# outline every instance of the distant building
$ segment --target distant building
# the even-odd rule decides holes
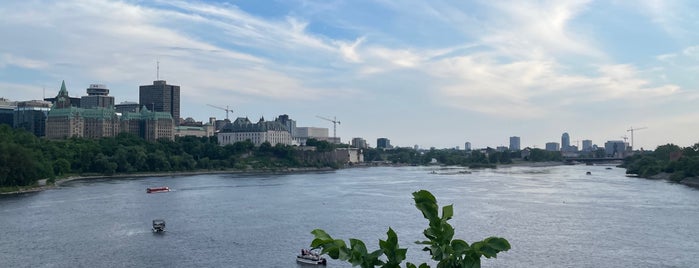
[[[126,113],[121,116],[121,122],[120,127],[121,131],[133,134],[149,141],[155,141],[162,138],[173,140],[174,138],[174,126],[175,128],[174,120],[170,113],[164,112],[150,111],[147,107],[142,106],[137,113]]]
[[[419,151],[419,147],[416,143],[413,147],[413,149],[417,151],[418,149]]]
[[[497,152],[504,152],[509,150],[509,147],[505,146],[497,146],[496,149]]]
[[[273,147],[277,144],[292,145],[292,139],[290,134],[284,125],[277,121],[264,121],[263,117],[256,123],[252,123],[248,118],[240,117],[233,122],[227,125],[217,134],[219,145],[233,144],[237,142],[249,140],[256,146],[259,146],[268,141]]]
[[[274,120],[285,126],[288,132],[290,133],[291,137],[295,137],[297,135],[296,132],[296,121],[289,118],[289,116],[285,114],[282,114]]]
[[[561,151],[569,151],[570,149],[570,137],[568,133],[566,132],[565,131],[562,135],[561,140]]]
[[[628,143],[620,140],[610,140],[612,141],[607,141],[605,144],[605,152],[606,156],[611,157],[625,157],[628,149],[629,149],[629,147]]]
[[[471,143],[469,142],[465,142],[464,150],[469,151],[471,151]]]
[[[330,142],[331,138],[329,136],[329,128],[306,127],[296,127],[296,136],[293,136],[294,142],[300,145],[305,145],[307,140],[312,138],[321,141],[326,141]]]
[[[391,149],[392,147],[388,138],[378,138],[376,148],[383,149]]]
[[[148,108],[149,110],[157,112],[165,112],[170,113],[177,126],[179,124],[180,116],[180,86],[174,85],[168,85],[166,81],[162,80],[153,81],[153,85],[143,85],[139,87],[139,104]]]
[[[357,138],[353,138],[351,142],[351,145],[356,148],[367,148],[368,146],[366,140],[362,138],[358,137]]]
[[[589,152],[593,150],[593,145],[591,140],[583,140],[582,143],[582,151],[587,152]]]
[[[80,108],[81,106],[81,98],[73,97],[68,96],[68,94],[67,89],[64,94],[60,94],[56,97],[52,98],[45,98],[44,101],[50,102],[50,106],[54,106],[59,99],[60,97],[61,104],[58,108],[62,108],[73,107]],[[61,89],[66,89],[65,82],[66,81],[62,81]]]
[[[139,107],[140,109],[139,103],[135,102],[122,102],[113,106],[115,106],[116,113],[122,113],[120,114],[129,113],[135,113],[139,112]]]
[[[545,144],[546,151],[560,151],[560,147],[559,143],[553,142],[549,142]]]
[[[51,103],[46,101],[37,100],[23,101],[17,102],[17,106],[13,115],[13,128],[20,128],[24,129],[38,137],[42,137],[46,136],[46,123],[47,115],[51,108]]]
[[[72,137],[98,138],[105,137],[114,137],[119,133],[120,121],[112,107],[106,108],[97,106],[90,109],[85,109],[72,106],[64,81],[60,90],[55,99],[55,102],[47,115],[46,122],[46,137],[50,139],[64,139]]]
[[[105,85],[99,84],[92,84],[86,89],[88,96],[81,97],[80,104],[80,108],[90,109],[91,108],[107,108],[112,109],[115,105],[114,97],[109,95],[109,89]]]
[[[509,150],[512,151],[516,151],[520,150],[520,137],[517,136],[513,136],[509,138]]]
[[[0,124],[6,124],[10,126],[10,127],[14,127],[14,114],[17,107],[17,102],[10,101],[4,98],[0,98]]]
[[[195,121],[193,118],[189,117],[184,120],[184,122],[174,128],[174,136],[177,137],[193,136],[198,137],[207,137],[214,136],[215,132],[215,118],[210,118],[208,123],[204,123],[200,121]]]

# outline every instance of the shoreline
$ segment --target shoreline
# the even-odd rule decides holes
[[[111,178],[132,178],[155,177],[178,176],[187,176],[213,174],[286,174],[312,172],[333,171],[333,168],[325,167],[327,168],[290,168],[280,169],[244,170],[206,170],[175,172],[160,172],[138,173],[107,175],[95,175],[71,176],[56,180],[53,185],[46,184],[46,179],[39,180],[37,186],[20,187],[20,190],[5,192],[0,192],[0,195],[15,195],[20,194],[41,192],[42,191],[61,187],[62,184],[74,181]]]

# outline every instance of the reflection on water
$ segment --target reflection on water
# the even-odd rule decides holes
[[[495,235],[508,238],[513,249],[483,263],[483,267],[699,267],[699,258],[693,249],[699,248],[699,228],[693,227],[699,219],[699,191],[679,185],[664,182],[625,177],[623,169],[600,166],[556,166],[552,167],[516,167],[463,171],[463,168],[408,167],[347,169],[331,172],[277,175],[208,175],[127,179],[101,179],[66,183],[63,187],[43,192],[0,198],[0,258],[4,267],[302,267],[295,263],[295,253],[312,241],[311,229],[321,228],[338,238],[360,238],[373,250],[390,225],[398,234],[400,246],[409,248],[408,261],[423,262],[430,258],[413,241],[424,239],[421,234],[427,223],[413,205],[410,193],[420,189],[432,190],[442,205],[454,204],[455,215],[451,223],[456,229],[456,237],[472,241]],[[165,234],[153,234],[150,225],[153,218],[165,218],[168,225]],[[145,187],[168,186],[174,191],[168,193],[146,194]],[[352,267],[331,259],[328,267]],[[450,175],[431,174],[433,170]]]

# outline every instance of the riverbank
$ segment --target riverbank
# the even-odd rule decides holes
[[[0,191],[0,195],[11,195],[38,192],[59,187],[63,184],[73,181],[80,180],[100,179],[109,178],[132,178],[153,177],[176,176],[186,176],[210,174],[273,174],[277,173],[282,174],[327,171],[335,170],[328,167],[321,168],[307,168],[295,168],[273,169],[245,170],[204,170],[180,172],[159,172],[137,173],[120,174],[110,175],[94,175],[74,176],[58,179],[52,184],[47,184],[47,179],[39,180],[36,186],[12,187],[2,188]]]
[[[684,178],[678,181],[679,180],[673,180],[672,177],[672,173],[668,173],[662,172],[661,173],[648,177],[647,179],[659,180],[663,180],[676,183],[695,188],[699,188],[699,178],[697,177],[690,177]]]

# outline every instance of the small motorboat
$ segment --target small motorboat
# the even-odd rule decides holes
[[[161,187],[150,187],[146,189],[146,192],[149,193],[168,192],[170,191],[169,187],[165,186]]]
[[[587,174],[585,175],[589,175],[593,174],[589,171],[585,173]]]
[[[152,222],[152,228],[153,232],[157,233],[164,232],[165,230],[166,223],[165,222],[163,219],[154,219]]]
[[[315,250],[311,250],[301,249],[301,254],[297,255],[296,261],[299,263],[315,265],[325,265],[327,264],[327,260],[325,258],[321,257],[319,253]]]

